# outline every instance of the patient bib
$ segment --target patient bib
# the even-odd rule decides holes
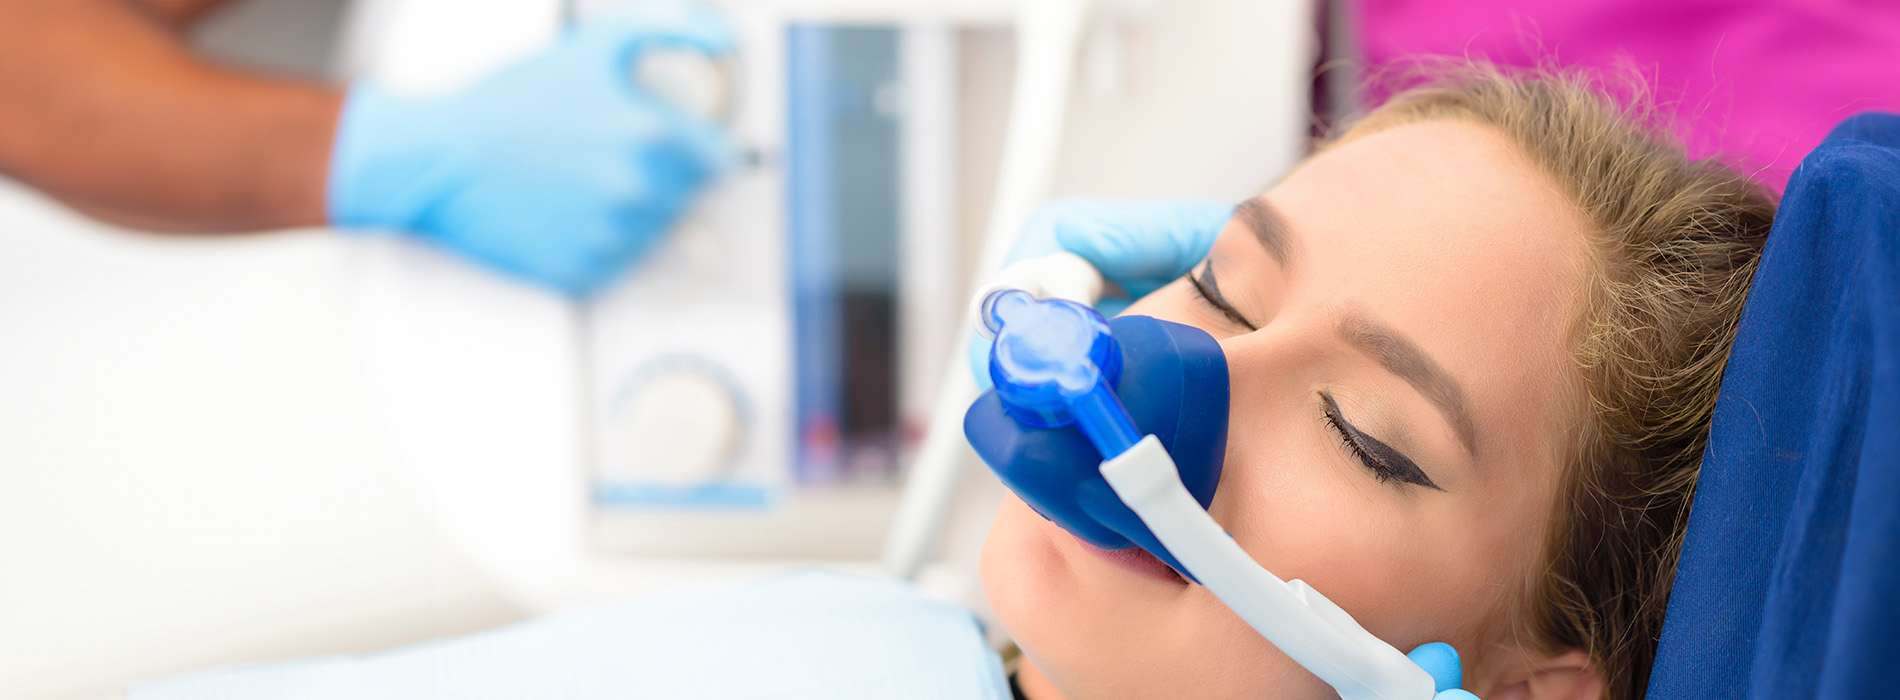
[[[890,698],[1008,700],[1011,694],[999,658],[984,642],[980,627],[969,610],[926,598],[910,586],[893,580],[810,570],[686,594],[559,613],[479,633],[359,656],[339,656],[214,671],[134,687],[129,700],[306,699],[536,698],[578,700],[617,698],[711,699]]]

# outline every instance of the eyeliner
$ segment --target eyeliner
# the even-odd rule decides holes
[[[1258,326],[1247,319],[1227,300],[1221,292],[1210,261],[1203,263],[1199,275],[1189,274],[1188,279],[1201,295],[1231,320],[1253,331],[1258,331]]]
[[[1349,441],[1379,464],[1389,476],[1401,481],[1443,491],[1415,462],[1402,453],[1354,426],[1344,418],[1332,396],[1328,394],[1322,394],[1327,406],[1328,417],[1342,427]]]

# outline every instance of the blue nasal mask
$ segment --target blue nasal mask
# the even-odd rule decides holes
[[[1216,340],[1200,329],[1143,316],[1124,316],[1108,321],[1086,305],[1062,300],[1038,300],[1019,290],[991,294],[978,313],[995,340],[988,367],[995,387],[966,413],[965,430],[973,446],[1002,481],[1034,510],[1091,545],[1107,550],[1141,546],[1186,576],[1190,574],[1106,483],[1099,471],[1102,458],[1124,453],[1144,435],[1153,434],[1174,459],[1184,485],[1204,509],[1210,504],[1219,481],[1225,447],[1229,394],[1226,360]]]

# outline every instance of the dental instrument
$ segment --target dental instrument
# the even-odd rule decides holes
[[[1271,643],[1334,688],[1346,700],[1401,700],[1445,697],[1459,685],[1456,652],[1443,644],[1425,645],[1408,657],[1364,629],[1344,610],[1299,579],[1283,581],[1253,560],[1205,511],[1218,484],[1224,443],[1228,388],[1225,358],[1215,340],[1197,328],[1144,317],[1121,317],[1110,323],[1085,304],[1006,289],[987,292],[975,305],[979,331],[995,338],[988,371],[996,387],[973,405],[966,419],[966,435],[1004,482],[1039,513],[1089,543],[1106,548],[1140,546],[1204,586]],[[1099,469],[1074,468],[1094,461],[1099,456]]]

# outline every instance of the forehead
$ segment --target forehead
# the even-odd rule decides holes
[[[1516,409],[1545,405],[1570,382],[1568,349],[1587,262],[1587,221],[1556,184],[1502,133],[1474,123],[1442,120],[1401,125],[1348,140],[1308,160],[1264,196],[1282,212],[1300,245],[1296,273],[1312,282],[1298,287],[1335,298],[1316,302],[1357,304],[1384,318],[1413,338],[1469,389],[1476,413],[1498,419]]]

